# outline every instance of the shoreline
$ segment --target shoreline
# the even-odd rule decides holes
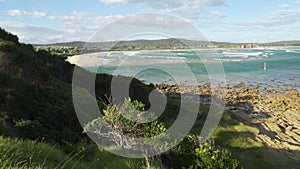
[[[214,51],[221,50],[242,50],[240,51],[249,50],[282,50],[294,48],[300,48],[300,46],[271,46],[269,47],[247,48],[203,48],[183,49],[164,49],[144,50],[115,50],[109,51],[111,50],[96,52],[88,53],[84,53],[77,55],[68,56],[66,60],[72,64],[75,64],[84,67],[90,67],[97,66],[101,65],[101,58],[102,58],[112,53],[130,53],[149,52],[162,52],[181,51],[203,51],[216,50]]]
[[[202,104],[210,105],[211,96],[220,100],[224,100],[225,110],[233,114],[240,119],[241,122],[257,128],[260,132],[254,137],[259,141],[268,146],[274,148],[283,153],[295,159],[300,156],[298,153],[293,153],[289,150],[295,150],[300,152],[300,93],[295,89],[291,88],[288,90],[282,91],[274,89],[267,89],[258,85],[252,87],[246,86],[243,82],[232,86],[211,88],[210,85],[202,86],[188,86],[168,85],[164,84],[156,85],[157,90],[170,96],[180,97],[180,95],[187,96],[192,99],[196,96],[197,100]]]

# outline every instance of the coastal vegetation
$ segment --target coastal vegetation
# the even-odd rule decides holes
[[[100,118],[95,118],[83,128],[79,124],[72,102],[72,73],[75,66],[65,61],[65,56],[44,50],[37,50],[31,45],[23,44],[18,42],[18,37],[0,29],[0,140],[0,168],[113,168],[197,168],[276,168],[284,168],[287,163],[290,168],[299,168],[300,161],[276,149],[255,138],[262,132],[259,128],[240,116],[238,111],[228,109],[224,113],[219,126],[207,142],[199,145],[199,135],[209,111],[209,103],[201,103],[196,121],[190,133],[179,144],[168,151],[159,155],[148,158],[135,159],[122,157],[113,154],[96,145],[87,135],[87,133],[102,131]],[[175,89],[171,92],[171,87],[167,86],[168,91],[164,91],[167,95],[167,103],[166,108],[162,115],[154,121],[141,125],[136,124],[120,116],[120,111],[128,111],[136,116],[148,109],[150,105],[148,98],[150,92],[160,88],[152,84],[145,84],[137,79],[133,79],[130,85],[130,97],[122,104],[115,103],[110,97],[110,86],[113,76],[105,74],[97,74],[95,82],[95,92],[99,109],[102,110],[103,119],[120,131],[136,137],[148,137],[162,133],[175,121],[180,108],[181,97]],[[238,93],[232,92],[231,101],[231,107],[236,106],[236,110],[241,110]],[[130,77],[118,76],[116,80],[123,81]],[[147,43],[134,42],[145,49]],[[81,89],[87,95],[91,95],[87,89]],[[207,98],[209,93],[197,93]],[[82,74],[90,74],[86,70],[81,69]],[[158,48],[167,46],[159,43]],[[298,92],[295,97],[299,97]]]

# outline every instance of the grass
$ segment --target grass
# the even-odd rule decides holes
[[[1,168],[57,168],[59,162],[64,162],[66,165],[69,160],[65,154],[61,151],[57,150],[57,148],[49,146],[45,144],[39,144],[32,141],[23,141],[15,139],[6,138],[0,137],[0,149],[1,159],[0,164]]]
[[[265,169],[269,168],[276,169],[287,168],[300,169],[300,161],[293,160],[293,159],[280,152],[280,150],[274,149],[263,144],[255,139],[256,135],[259,134],[259,130],[257,128],[243,124],[238,120],[239,118],[231,114],[232,113],[225,112],[219,126],[212,136],[212,139],[214,139],[217,145],[227,148],[232,152],[234,156],[238,158],[240,162],[246,169],[250,169],[254,168],[259,169]]]
[[[297,161],[282,153],[281,150],[271,148],[263,144],[259,141],[254,138],[259,134],[259,130],[256,128],[242,123],[239,117],[229,112],[224,112],[221,120],[218,127],[212,135],[211,138],[215,141],[216,145],[229,149],[232,153],[240,162],[246,169],[251,169],[255,168],[260,169],[266,169],[270,168],[275,169],[287,168],[300,169],[300,160]],[[198,118],[191,132],[191,133],[196,134],[200,133],[206,119],[210,106],[208,105],[200,105],[198,114]],[[172,111],[178,110],[180,106],[179,97],[173,97],[168,100],[170,105],[167,110],[167,115],[172,117]]]
[[[226,146],[244,149],[250,148],[254,148],[263,147],[263,144],[260,142],[255,140],[255,135],[259,133],[258,129],[255,128],[250,126],[245,125],[242,123],[238,123],[238,124],[227,126],[219,126],[212,136],[212,138],[216,140],[216,143],[221,145]]]
[[[78,151],[78,147],[70,150],[66,154],[65,147],[53,146],[43,143],[38,143],[34,141],[13,139],[0,136],[0,168],[28,168],[32,169],[47,168],[73,168],[77,169],[92,168],[117,169],[121,168],[128,169],[136,169],[145,168],[146,164],[144,159],[134,159],[117,156],[95,146],[94,147],[86,148],[87,145],[78,146],[83,151]],[[275,149],[268,147],[255,139],[255,136],[259,133],[258,129],[240,122],[239,118],[228,112],[225,112],[218,127],[211,137],[215,141],[216,145],[229,149],[232,153],[234,157],[240,161],[241,165],[248,169],[256,168],[261,169],[270,168],[274,169],[287,168],[300,168],[300,162],[294,160]],[[173,97],[168,99],[168,107],[162,118],[171,125],[178,112],[178,108],[180,104],[179,98]],[[199,111],[197,120],[191,132],[195,134],[200,132],[206,118],[209,106],[201,105]],[[151,163],[153,169],[158,168],[163,168],[158,160],[152,160]]]
[[[145,168],[145,164],[144,159],[134,159],[122,157],[117,156],[106,151],[97,149],[93,155],[88,155],[82,152],[75,152],[67,154],[58,146],[53,146],[46,144],[42,143],[38,143],[34,141],[13,139],[0,136],[0,168],[26,168],[33,169],[58,168],[56,169],[66,168],[83,169],[87,168],[120,169],[118,168],[127,169],[136,169]],[[151,161],[152,167],[154,169],[160,167],[157,161]]]

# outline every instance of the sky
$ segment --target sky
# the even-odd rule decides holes
[[[19,36],[21,42],[35,44],[44,44],[60,42],[79,41],[105,41],[133,39],[157,39],[167,37],[185,38],[196,40],[203,40],[194,34],[201,33],[207,40],[216,41],[239,42],[267,42],[287,40],[300,40],[300,0],[192,0],[88,0],[84,1],[76,0],[0,0],[0,27]]]

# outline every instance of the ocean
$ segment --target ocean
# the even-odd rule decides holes
[[[221,85],[228,84],[234,84],[243,82],[247,85],[258,85],[281,89],[289,87],[300,89],[300,48],[284,48],[271,49],[234,49],[200,50],[176,50],[154,51],[138,51],[116,52],[109,52],[103,57],[99,57],[99,63],[84,68],[92,72],[105,73],[116,75],[121,75],[135,77],[147,83],[159,84],[157,83],[193,85],[201,85],[211,81]]]

